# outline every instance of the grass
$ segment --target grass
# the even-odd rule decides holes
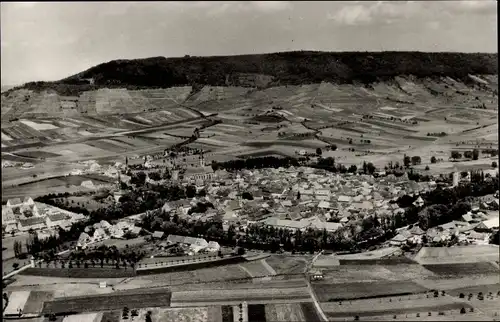
[[[40,159],[41,158],[50,158],[57,157],[61,156],[55,153],[54,153],[42,151],[20,151],[22,152],[17,152],[16,154],[23,157],[34,158]]]
[[[171,292],[163,289],[152,289],[147,292],[142,292],[139,294],[124,292],[123,294],[115,293],[100,295],[73,297],[68,297],[51,301],[45,303],[43,310],[44,313],[63,313],[74,312],[78,313],[83,312],[93,312],[98,311],[123,309],[124,305],[130,308],[142,308],[151,307],[170,306]]]
[[[486,295],[490,292],[492,292],[495,296],[499,290],[500,292],[500,283],[496,283],[498,284],[490,284],[476,285],[467,287],[463,287],[445,291],[449,294],[449,295],[458,297],[462,292],[467,297],[471,292],[475,297],[480,292],[481,292],[485,295]]]
[[[121,311],[105,311],[107,312],[103,312],[103,315],[100,321],[95,321],[98,322],[120,322],[121,320]]]
[[[330,318],[353,317],[357,315],[361,317],[365,317],[386,315],[390,315],[411,314],[417,313],[438,312],[454,310],[458,312],[464,307],[468,309],[472,307],[469,303],[448,303],[450,304],[434,305],[425,306],[417,307],[407,307],[387,309],[375,310],[364,310],[362,309],[354,311],[332,312],[324,313]]]
[[[251,322],[266,322],[266,308],[264,304],[254,304],[252,305],[248,305],[248,321]],[[297,321],[295,320],[287,320],[290,321]]]
[[[425,292],[427,289],[413,282],[399,281],[389,281],[366,282],[341,283],[335,284],[313,283],[312,285],[320,302],[325,302],[337,300],[341,300],[358,299],[380,297],[384,296],[405,295]]]
[[[321,321],[321,320],[315,308],[313,303],[301,303],[300,306],[301,308],[306,322],[314,322]]]
[[[53,296],[53,292],[35,291],[31,291],[31,292],[27,301],[23,309],[24,314],[25,313],[38,314],[42,311],[44,303],[45,302],[52,300]]]
[[[299,274],[303,273],[306,263],[304,258],[291,257],[277,256],[271,256],[266,258],[266,262],[275,270],[278,275],[285,274]]]
[[[40,268],[29,268],[19,273],[21,275],[40,276],[51,277],[74,278],[110,278],[131,277],[135,276],[134,270],[130,267],[117,269],[108,267],[103,268],[99,267],[95,267],[83,268],[83,263],[81,268],[72,267],[72,268],[52,268],[53,267],[47,268],[44,267]]]
[[[489,262],[480,262],[476,263],[465,263],[447,264],[443,264],[423,265],[426,269],[440,276],[460,276],[477,275],[498,274],[498,268]]]

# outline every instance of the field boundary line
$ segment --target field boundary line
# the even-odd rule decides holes
[[[277,274],[275,270],[267,263],[265,259],[263,259],[259,261],[262,263],[262,264],[271,275],[276,276]]]

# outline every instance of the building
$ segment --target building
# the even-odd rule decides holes
[[[53,215],[48,215],[45,220],[47,227],[67,227],[71,226],[71,222],[67,219],[70,217],[64,214],[51,214]]]
[[[206,249],[208,252],[218,252],[220,250],[220,246],[218,242],[210,241],[207,246]]]
[[[155,231],[152,236],[153,239],[162,239],[164,235],[164,232],[160,231]]]
[[[30,217],[32,218],[20,219],[19,218],[18,226],[18,230],[24,232],[26,232],[32,229],[35,230],[47,228],[46,227],[45,219],[41,217]]]

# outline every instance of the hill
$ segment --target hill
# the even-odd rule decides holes
[[[62,95],[76,95],[82,92],[107,87],[117,87],[130,89],[149,88],[164,88],[178,86],[194,86],[195,91],[204,85],[221,86],[266,87],[276,85],[300,85],[327,82],[338,84],[369,83],[385,80],[399,76],[412,75],[418,78],[433,77],[450,77],[454,79],[470,82],[469,74],[490,75],[498,73],[497,54],[475,53],[436,53],[414,52],[322,52],[300,51],[267,54],[228,56],[168,58],[162,57],[128,60],[116,60],[101,64],[82,72],[56,82],[33,82],[25,84],[22,88],[39,91],[51,89]]]

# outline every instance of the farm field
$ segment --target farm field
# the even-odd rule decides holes
[[[299,274],[303,274],[304,270],[306,267],[307,260],[311,259],[307,257],[300,257],[292,256],[294,257],[280,256],[271,256],[266,258],[266,262],[275,270],[276,274],[280,275],[284,275],[291,274],[289,275]]]
[[[321,306],[326,315],[333,318],[346,317],[354,317],[355,315],[364,316],[398,315],[405,314],[412,314],[419,313],[422,315],[431,312],[450,311],[455,310],[457,313],[463,307],[469,309],[473,306],[467,303],[462,303],[448,296],[441,296],[435,297],[431,294],[418,294],[418,295],[391,297],[372,299],[336,302],[322,303]]]
[[[122,294],[116,293],[105,295],[97,295],[78,297],[67,297],[46,302],[43,308],[44,313],[52,312],[53,313],[78,312],[86,312],[110,310],[117,309],[121,309],[125,306],[139,308],[150,307],[169,306],[170,304],[171,293],[167,290],[161,289],[154,289],[147,292],[125,293]]]
[[[454,277],[458,276],[479,275],[489,275],[494,274],[499,272],[498,265],[494,264],[490,262],[475,262],[477,263],[449,264],[444,264],[424,265],[425,269],[431,271],[435,274],[441,276],[449,276]]]
[[[188,303],[204,303],[231,302],[246,301],[250,303],[259,302],[265,303],[265,301],[283,301],[285,302],[297,300],[306,301],[310,299],[309,293],[305,287],[303,288],[283,288],[273,289],[269,288],[255,289],[238,289],[234,288],[231,290],[213,290],[174,292],[172,294],[172,306],[185,306],[190,304]]]
[[[340,283],[332,284],[313,282],[312,286],[320,302],[327,302],[333,300],[344,300],[365,298],[394,295],[405,295],[419,293],[423,293],[427,291],[427,289],[415,283],[407,281],[377,281],[375,282],[362,282]]]
[[[306,319],[302,310],[301,303],[295,303],[291,304],[273,304],[265,306],[265,321],[310,321]],[[253,321],[264,321],[263,319],[256,319]],[[251,308],[249,305],[249,313],[251,312]]]
[[[414,260],[422,265],[444,264],[465,263],[471,263],[495,261],[498,260],[498,255],[499,249],[498,245],[489,244],[491,245],[475,245],[451,247],[452,248],[444,247],[425,247],[421,249],[414,259]]]

